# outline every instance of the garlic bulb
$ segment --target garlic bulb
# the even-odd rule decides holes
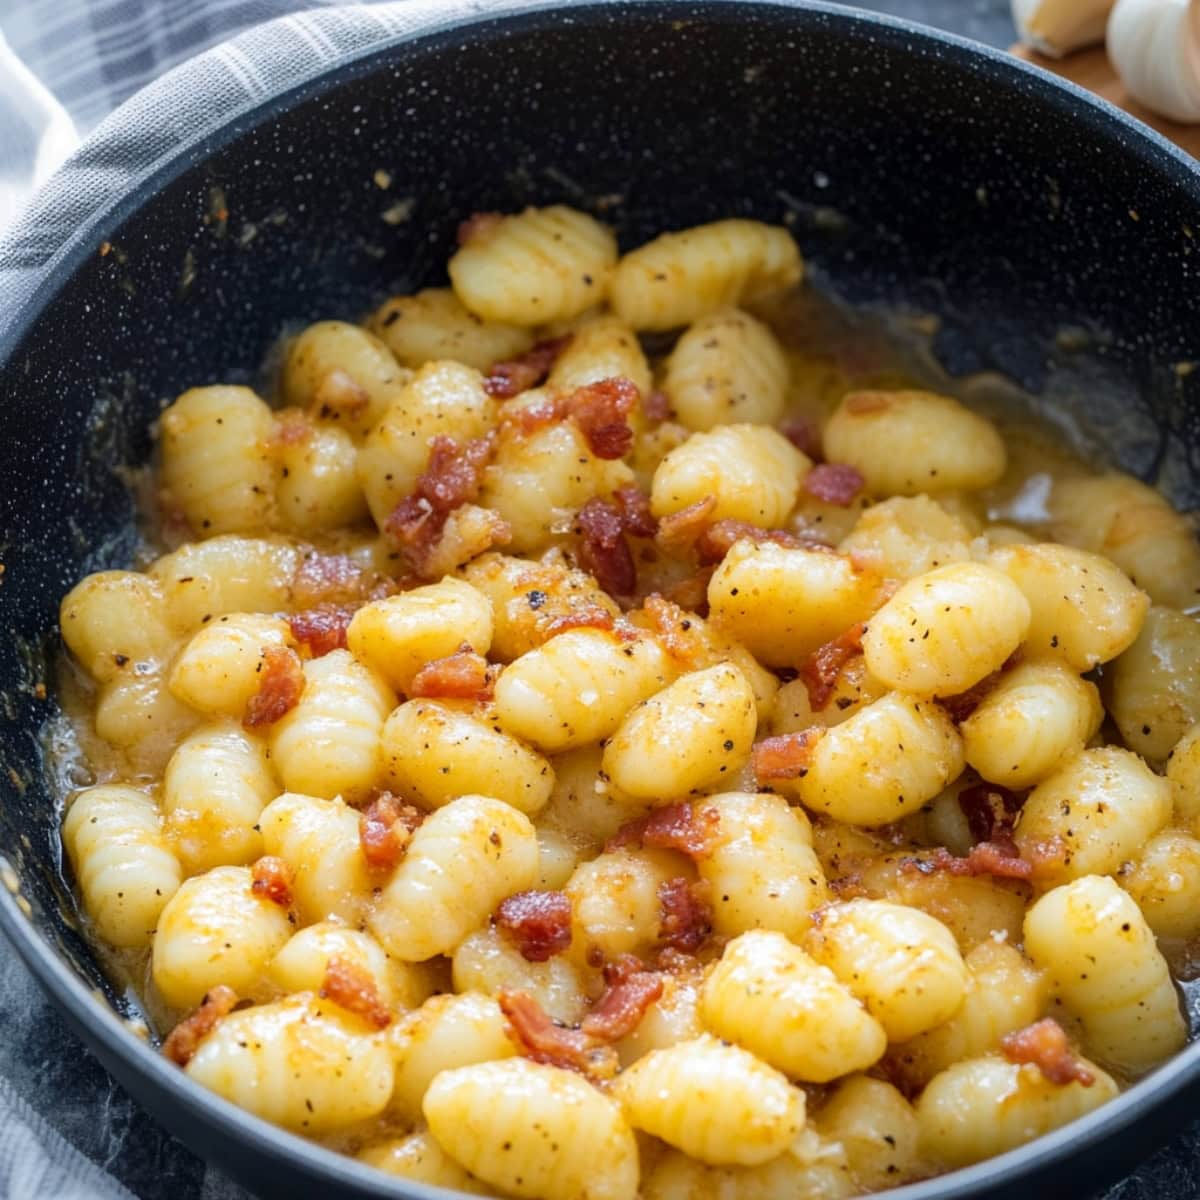
[[[1107,38],[1109,58],[1130,95],[1155,112],[1181,122],[1200,122],[1200,0],[1118,0],[1109,20]]]
[[[1012,0],[1013,18],[1022,42],[1051,57],[1059,57],[1073,50],[1103,40],[1106,20],[1114,0]]]

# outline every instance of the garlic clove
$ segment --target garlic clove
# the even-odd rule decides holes
[[[1021,41],[1049,57],[1060,57],[1072,50],[1103,41],[1105,25],[1114,0],[1012,0],[1013,16]]]
[[[1107,33],[1107,47],[1110,60],[1130,95],[1155,112],[1182,123],[1200,123],[1200,0],[1118,0],[1110,17]]]

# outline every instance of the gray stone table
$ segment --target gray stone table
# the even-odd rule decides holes
[[[203,1163],[155,1124],[80,1046],[7,946],[0,939],[0,1073],[69,1141],[115,1176],[142,1200],[247,1200],[246,1194]],[[862,7],[914,19],[999,46],[1007,46],[1014,39],[1007,0],[862,0]],[[1187,1200],[1200,1195],[1200,1122],[1106,1194],[1103,1200]],[[14,1197],[10,1200],[52,1200],[44,1197]]]

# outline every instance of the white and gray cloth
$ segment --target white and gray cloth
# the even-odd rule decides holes
[[[0,329],[53,263],[63,241],[187,142],[276,91],[302,82],[347,55],[356,54],[441,16],[490,10],[497,0],[407,0],[354,4],[336,0],[0,0]],[[216,1168],[205,1168],[158,1127],[80,1047],[8,946],[0,938],[0,1200],[251,1200]],[[858,0],[860,6],[916,19],[1000,45],[1013,39],[1007,0]],[[1193,1137],[1177,1142],[1109,1194],[1109,1200],[1185,1200],[1198,1194]],[[61,167],[49,190],[34,191]]]

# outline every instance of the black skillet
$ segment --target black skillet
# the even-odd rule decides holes
[[[816,4],[647,2],[564,4],[514,14],[506,4],[446,3],[440,17],[216,127],[184,134],[179,151],[109,204],[48,191],[40,211],[50,220],[72,203],[72,230],[48,252],[33,239],[0,247],[0,278],[21,259],[36,285],[17,309],[0,314],[0,644],[0,842],[20,895],[0,887],[0,926],[83,1038],[125,1087],[180,1138],[265,1195],[429,1196],[431,1189],[387,1179],[254,1119],[190,1083],[122,1024],[129,1006],[102,974],[75,924],[43,765],[42,726],[55,707],[35,686],[50,680],[58,599],[84,572],[129,561],[131,503],[114,469],[148,453],[147,426],[165,398],[192,384],[248,378],[283,325],[324,316],[355,317],[386,293],[438,280],[459,219],[474,210],[617,197],[604,211],[629,246],[663,229],[735,214],[790,221],[819,283],[852,302],[937,314],[936,353],[956,373],[995,367],[1074,416],[1112,460],[1148,478],[1166,478],[1177,502],[1196,507],[1200,493],[1197,375],[1176,367],[1200,357],[1196,238],[1200,231],[1200,173],[1191,161],[1113,110],[998,53],[912,25]],[[1185,1120],[1200,1089],[1200,1047],[1194,1045],[1127,1094],[1078,1124],[990,1163],[896,1193],[910,1200],[973,1196],[1080,1195],[1129,1168]],[[87,149],[92,165],[125,165],[120,141]],[[412,196],[410,220],[389,225],[380,211]],[[393,180],[385,201],[373,177],[381,167]]]

